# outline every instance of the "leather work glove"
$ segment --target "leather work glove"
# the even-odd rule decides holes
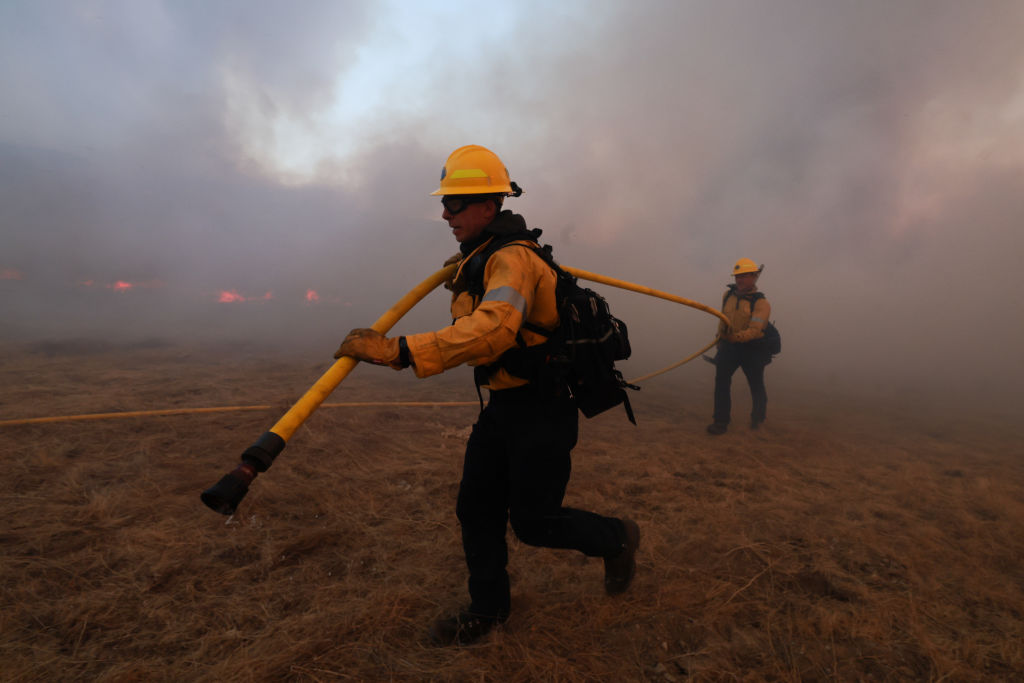
[[[462,260],[463,256],[462,252],[458,252],[451,256],[442,265],[447,266],[458,263]],[[454,274],[443,283],[444,288],[454,292]]]
[[[350,356],[359,360],[379,365],[387,365],[396,370],[400,370],[407,366],[400,363],[400,346],[398,338],[390,339],[375,330],[368,328],[357,328],[350,331],[334,355],[335,360],[344,356]]]

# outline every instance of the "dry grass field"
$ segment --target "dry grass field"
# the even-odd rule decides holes
[[[819,387],[813,394],[768,378],[771,401],[766,428],[752,433],[741,420],[722,438],[705,434],[711,389],[709,368],[690,366],[650,382],[633,400],[640,424],[634,428],[618,410],[583,422],[566,504],[638,519],[643,533],[636,584],[614,600],[602,594],[602,562],[575,553],[533,548],[510,539],[514,613],[506,625],[475,647],[438,650],[425,641],[430,622],[465,604],[465,575],[454,508],[463,443],[477,411],[474,407],[324,408],[313,415],[230,518],[209,511],[198,499],[328,366],[301,356],[147,344],[132,346],[35,344],[4,347],[0,362],[0,420],[97,412],[270,403],[266,411],[0,426],[0,678],[4,681],[977,681],[1024,680],[1024,432],[1014,421],[835,397]],[[468,372],[424,381],[384,369],[359,367],[330,400],[475,400]],[[737,374],[734,392],[737,414],[748,410],[745,387]]]

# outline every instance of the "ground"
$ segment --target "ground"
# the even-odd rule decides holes
[[[601,562],[573,552],[531,548],[510,537],[514,611],[508,623],[476,647],[436,649],[425,640],[428,624],[465,604],[465,574],[454,507],[464,441],[478,409],[472,406],[321,408],[301,427],[272,468],[257,479],[234,516],[221,516],[202,506],[198,494],[235,466],[239,456],[328,366],[307,356],[224,348],[196,349],[154,342],[129,346],[70,344],[8,345],[0,361],[0,420],[161,408],[270,405],[253,411],[0,426],[0,507],[0,655],[2,680],[203,681],[243,680],[480,681],[611,681],[1018,680],[1024,677],[1024,474],[1020,428],[1012,419],[833,394],[771,381],[770,421],[754,432],[739,417],[750,407],[740,376],[734,386],[737,419],[724,437],[706,435],[711,391],[708,367],[686,366],[649,382],[632,399],[639,423],[635,428],[618,409],[582,422],[566,504],[638,520],[643,534],[635,583],[622,597],[603,595]],[[360,366],[330,401],[474,401],[469,373],[418,381],[409,373]]]

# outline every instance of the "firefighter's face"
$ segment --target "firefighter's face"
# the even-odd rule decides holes
[[[735,279],[737,288],[740,292],[749,292],[753,290],[756,284],[758,273],[745,273],[741,274],[735,275]]]
[[[496,214],[496,207],[493,201],[482,201],[459,206],[456,213],[452,213],[448,206],[444,205],[442,216],[452,229],[453,235],[459,243],[472,240],[479,236],[487,225],[492,222]]]

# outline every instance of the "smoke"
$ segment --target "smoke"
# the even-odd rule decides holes
[[[461,144],[482,144],[497,151],[527,194],[508,204],[541,229],[561,262],[718,305],[732,263],[742,255],[767,264],[761,282],[784,338],[784,353],[769,370],[780,381],[812,379],[825,386],[967,394],[1019,393],[1023,378],[1024,317],[1015,301],[1024,172],[1024,9],[1016,2],[704,3],[519,3],[482,16],[471,3],[416,10],[400,3],[268,3],[166,3],[154,1],[52,5],[17,1],[0,7],[0,228],[3,238],[0,286],[1,336],[11,339],[165,337],[332,347],[348,328],[367,325],[456,250],[431,192],[446,154]],[[628,369],[643,372],[666,365],[711,340],[715,320],[679,306],[609,291],[614,311],[629,323],[637,354]],[[448,319],[444,295],[438,292],[400,324],[399,332],[441,327]],[[219,302],[224,290],[246,301]]]

